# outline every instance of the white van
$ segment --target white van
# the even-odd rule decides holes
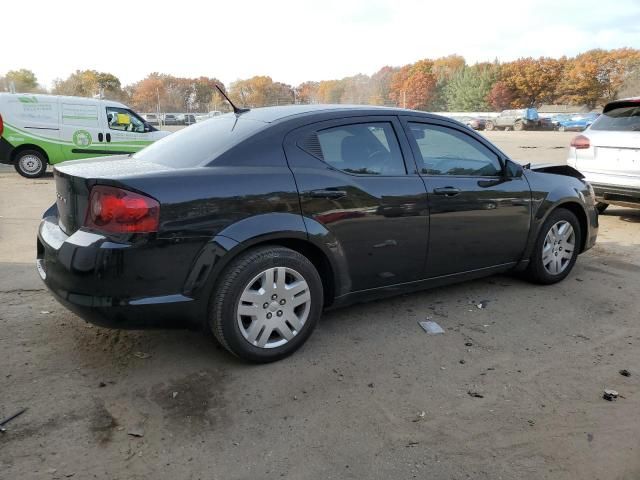
[[[45,172],[48,164],[54,164],[65,161],[99,156],[134,153],[170,133],[156,129],[125,105],[117,102],[87,98],[43,95],[0,93],[0,163],[13,164],[18,173],[27,178],[41,177]]]

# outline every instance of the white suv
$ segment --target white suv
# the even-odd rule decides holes
[[[636,208],[640,208],[640,97],[618,100],[609,103],[604,107],[603,114],[582,134],[577,136],[571,141],[569,158],[566,163],[580,171],[594,188],[598,202],[597,208],[601,213],[611,204]]]

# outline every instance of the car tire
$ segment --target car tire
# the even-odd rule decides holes
[[[40,151],[31,149],[19,151],[14,160],[14,168],[20,175],[26,178],[37,178],[42,177],[45,173],[47,168],[48,162],[45,156]]]
[[[571,271],[576,261],[580,249],[582,234],[578,220],[572,212],[563,208],[558,208],[552,212],[542,226],[534,247],[530,262],[525,273],[525,277],[533,282],[541,284],[552,284],[563,280]],[[566,257],[569,247],[571,245],[570,257]],[[571,227],[571,231],[565,229],[567,225]]]
[[[602,214],[609,206],[609,204],[607,203],[601,202],[597,202],[595,206],[599,214]]]
[[[520,131],[524,130],[524,126],[523,122],[520,121],[516,121],[513,126],[513,130],[516,131]]]
[[[495,124],[491,121],[487,121],[485,125],[485,130],[488,131],[493,131],[495,128]]]
[[[303,255],[290,249],[277,246],[253,248],[232,261],[221,275],[220,280],[212,295],[210,307],[210,327],[218,342],[236,356],[251,362],[264,363],[280,360],[296,351],[310,336],[321,315],[323,306],[323,290],[321,278],[313,264]]]

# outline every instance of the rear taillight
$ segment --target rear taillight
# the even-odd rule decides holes
[[[590,142],[589,138],[583,135],[578,135],[571,140],[570,146],[575,148],[578,149],[588,149],[590,146]]]
[[[115,187],[96,185],[91,190],[84,226],[106,233],[148,233],[157,231],[159,223],[159,202],[149,197]]]
[[[2,137],[4,128],[4,125],[2,116],[0,113],[0,137]]]

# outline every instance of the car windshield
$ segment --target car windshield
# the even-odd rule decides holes
[[[591,127],[592,130],[618,131],[640,131],[640,103],[636,102],[625,102],[615,106],[598,117]]]
[[[233,114],[227,114],[212,118],[174,133],[154,143],[132,156],[139,160],[160,164],[172,167],[194,167],[208,163],[230,148],[269,125],[263,122],[240,117]]]

